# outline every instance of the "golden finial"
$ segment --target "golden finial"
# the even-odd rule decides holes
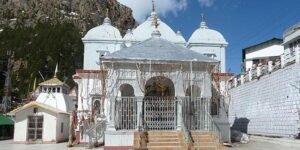
[[[158,20],[158,19],[157,15],[154,15],[154,24],[156,29],[157,29],[159,25]]]
[[[109,15],[109,10],[110,9],[106,8],[106,17],[110,16]]]

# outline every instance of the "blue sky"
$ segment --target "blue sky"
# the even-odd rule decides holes
[[[162,8],[159,11],[170,9],[171,11],[163,12],[161,13],[160,18],[171,27],[174,31],[181,30],[184,37],[188,40],[194,30],[198,28],[200,23],[201,13],[204,13],[206,22],[210,28],[217,30],[223,34],[229,44],[226,54],[227,56],[227,69],[236,74],[240,72],[240,68],[242,55],[242,49],[255,44],[265,41],[274,37],[281,38],[284,31],[289,27],[300,21],[300,0],[174,0],[174,3],[169,0],[160,0],[163,1],[170,1],[170,3],[165,5],[170,6]],[[151,9],[151,5],[149,6],[149,12]],[[176,11],[172,11],[173,6]]]

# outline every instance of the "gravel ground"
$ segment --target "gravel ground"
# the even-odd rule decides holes
[[[246,144],[234,144],[233,143],[234,147],[229,149],[230,150],[300,150],[300,140],[289,139],[273,138],[263,137],[255,136],[251,136],[250,138],[250,142]]]
[[[246,144],[233,144],[234,146],[233,147],[228,149],[229,150],[300,150],[300,140],[286,139],[267,138],[265,137],[251,137],[250,142]],[[5,141],[0,141],[0,150],[85,150],[88,148],[84,147],[79,147],[67,148],[67,143],[51,144],[17,144],[12,142],[14,141],[10,140],[3,140]],[[103,150],[103,148],[97,148],[97,150]]]

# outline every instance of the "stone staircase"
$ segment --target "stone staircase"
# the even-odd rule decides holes
[[[144,132],[142,137],[145,138],[146,138],[146,140],[144,139],[146,143],[142,142],[143,147],[138,149],[158,150],[181,150],[185,149],[184,147],[185,143],[184,142],[184,138],[182,132],[178,131],[147,131],[149,132]],[[139,146],[139,133],[137,132],[135,132],[134,139],[134,146],[137,150]]]
[[[226,146],[225,148],[215,137],[216,136],[215,133],[207,131],[190,131],[191,137],[193,141],[193,149],[196,150],[226,150]]]
[[[225,147],[214,138],[214,134],[212,132],[204,131],[190,131],[190,134],[193,142],[189,148],[187,143],[185,143],[185,139],[182,131],[147,131],[149,132],[144,132],[141,134],[142,140],[141,144],[142,146],[140,148],[139,137],[139,133],[137,132],[134,133],[134,146],[136,150],[226,150],[226,147]]]

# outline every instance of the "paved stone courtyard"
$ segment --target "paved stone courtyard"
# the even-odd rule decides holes
[[[231,150],[299,150],[300,148],[300,140],[280,139],[269,138],[259,137],[252,137],[250,142],[246,144],[234,144],[234,147],[228,149]],[[70,148],[66,147],[67,143],[51,144],[17,144],[12,142],[14,141],[10,140],[3,140],[5,141],[0,141],[0,150],[84,150],[88,149],[85,147],[76,147]],[[103,150],[103,148],[97,148],[97,150]]]
[[[0,150],[85,150],[88,148],[84,147],[75,147],[69,148],[67,147],[67,143],[49,144],[17,144],[12,142],[14,141],[10,140],[6,140],[4,141],[0,141]],[[96,149],[102,150],[102,148],[98,148]]]

